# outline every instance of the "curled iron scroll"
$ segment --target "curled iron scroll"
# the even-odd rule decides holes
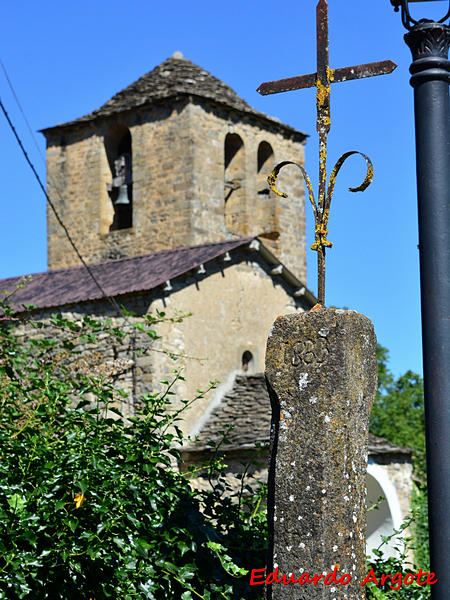
[[[292,161],[283,161],[277,165],[276,165],[271,174],[267,177],[267,181],[271,190],[277,195],[284,198],[289,196],[285,193],[279,191],[276,187],[276,180],[281,169],[285,166],[289,165],[293,165],[300,169],[306,184],[308,191],[309,197],[314,213],[316,220],[318,216],[317,209],[311,182],[307,172],[304,167],[300,164],[296,162]]]
[[[279,172],[284,166],[293,165],[299,168],[305,181],[308,191],[309,199],[313,209],[315,220],[315,240],[310,249],[317,250],[324,247],[331,247],[332,243],[326,237],[328,233],[327,226],[332,195],[334,190],[336,178],[346,159],[357,153],[365,159],[367,167],[367,172],[364,180],[358,187],[348,188],[351,192],[363,191],[369,186],[373,179],[373,164],[368,156],[358,151],[349,151],[341,156],[336,163],[331,173],[326,194],[326,197],[323,208],[317,205],[315,200],[311,182],[306,170],[301,164],[291,161],[283,161],[277,165],[267,179],[270,189],[277,195],[281,197],[288,198],[287,194],[279,191],[276,187],[276,182]]]
[[[417,25],[422,23],[431,22],[444,23],[450,16],[450,0],[449,1],[449,7],[444,17],[443,17],[437,21],[428,19],[421,19],[418,21],[413,18],[412,17],[409,10],[409,0],[391,0],[391,3],[394,7],[395,12],[398,12],[401,8],[401,16],[404,27],[410,31]]]
[[[331,173],[329,180],[326,197],[325,206],[325,210],[329,210],[331,202],[331,198],[334,191],[335,182],[338,174],[345,161],[351,156],[357,154],[361,156],[365,159],[367,167],[366,175],[364,180],[358,187],[349,187],[348,190],[354,192],[364,191],[369,186],[373,179],[374,170],[373,165],[369,157],[363,153],[358,151],[350,151],[343,154],[336,163]]]

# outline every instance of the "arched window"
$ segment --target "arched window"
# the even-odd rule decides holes
[[[265,194],[269,195],[270,191],[267,182],[267,178],[274,166],[274,153],[271,146],[268,142],[264,141],[258,145],[257,162],[257,184],[258,194]]]
[[[259,229],[258,233],[266,239],[275,240],[279,238],[279,225],[277,211],[277,199],[275,195],[270,193],[270,189],[266,179],[275,166],[274,153],[271,145],[267,141],[263,141],[258,145],[257,160],[256,188],[259,196],[258,202],[259,210]]]
[[[132,227],[132,154],[131,135],[129,129],[122,125],[117,124],[111,127],[105,136],[104,141],[105,149],[112,177],[112,181],[107,187],[108,191],[114,210],[114,216],[113,221],[110,227],[110,231],[128,228]]]
[[[239,135],[228,133],[225,139],[224,154],[224,186],[225,190],[224,201],[225,227],[230,232],[239,234],[243,234],[246,228],[245,209],[245,158],[243,141]]]
[[[377,505],[379,509],[368,511],[367,516],[366,547],[367,554],[370,554],[373,549],[377,548],[382,541],[382,536],[391,537],[394,531],[400,529],[402,518],[400,504],[397,492],[390,478],[385,470],[382,466],[375,464],[369,464],[367,469],[366,484],[367,494],[366,503],[369,508],[372,505]],[[384,550],[385,556],[393,556],[397,555],[395,548],[403,536],[396,536],[387,543]],[[380,497],[384,499],[380,502]]]
[[[247,350],[242,354],[242,370],[245,372],[249,373],[253,371],[253,356],[251,352]]]

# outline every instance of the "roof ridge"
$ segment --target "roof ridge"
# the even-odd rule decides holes
[[[90,264],[99,279],[107,295],[117,297],[133,293],[149,291],[179,277],[202,264],[207,264],[228,252],[250,245],[265,263],[271,264],[280,263],[261,242],[253,247],[250,242],[258,237],[250,237],[204,243],[193,246],[180,246],[176,248],[166,249],[151,253]],[[93,283],[81,264],[38,273],[31,274],[30,281],[23,289],[16,290],[14,304],[16,312],[21,312],[24,304],[34,304],[36,309],[53,308],[90,301],[99,300],[103,297]],[[296,289],[301,284],[288,269],[283,269],[282,277],[290,287]],[[21,275],[0,280],[0,289],[17,285],[24,276]],[[306,303],[312,306],[315,299],[309,291],[305,296]],[[249,259],[239,255],[238,262]],[[173,288],[166,285],[166,292]]]
[[[236,108],[235,104],[242,105],[238,108],[247,112],[257,112],[228,85],[205,69],[186,58],[179,58],[169,57],[128,85],[117,92],[98,108],[74,120],[54,126],[56,127],[75,124],[92,120],[98,117],[105,116],[143,105],[154,99],[166,98],[178,94],[191,94],[208,98],[214,97],[223,103],[232,105]],[[190,77],[185,75],[194,75],[201,76],[197,82]],[[126,101],[131,97],[131,102]],[[172,71],[169,67],[175,67]],[[41,130],[53,129],[53,127]]]
[[[241,112],[275,123],[282,128],[300,134],[305,139],[305,134],[286,124],[255,109],[242,98],[234,89],[207,70],[188,59],[170,57],[165,60],[124,88],[115,93],[112,97],[98,108],[74,120],[48,127],[40,131],[45,132],[60,128],[89,122],[99,118],[104,118],[129,111],[133,109],[178,96],[189,96],[211,101]]]
[[[179,246],[174,248],[162,249],[154,252],[150,252],[138,255],[122,257],[117,259],[110,259],[88,264],[89,268],[96,268],[106,264],[110,265],[112,263],[116,264],[122,262],[133,261],[137,259],[166,254],[172,254],[184,250],[188,251],[192,249],[198,249],[225,245],[231,243],[239,242],[243,244],[254,239],[255,235],[250,237],[240,238],[229,240],[223,240],[216,242],[211,242],[189,246]],[[2,278],[0,278],[0,282],[3,281],[33,276],[42,276],[50,274],[55,274],[61,272],[66,272],[70,270],[85,270],[84,265],[72,265],[65,267],[61,267],[54,269],[48,269],[44,271],[23,274]]]

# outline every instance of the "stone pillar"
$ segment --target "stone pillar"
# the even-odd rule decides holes
[[[359,586],[365,575],[366,481],[369,414],[377,384],[376,339],[372,324],[368,318],[356,312],[321,308],[304,313],[277,318],[268,339],[266,359],[266,375],[272,406],[271,459],[269,473],[268,515],[270,539],[269,556],[266,576],[278,568],[278,578],[292,574],[297,583],[274,583],[266,587],[267,600],[360,600],[365,598],[365,588]],[[334,574],[326,579],[322,577],[317,583],[299,583],[307,580],[306,576]],[[348,573],[351,579],[343,585],[334,581]]]

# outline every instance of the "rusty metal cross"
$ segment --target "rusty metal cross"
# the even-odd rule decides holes
[[[348,188],[353,192],[362,191],[370,185],[373,175],[373,169],[370,159],[362,153],[353,151],[345,153],[337,162],[331,174],[327,190],[326,183],[326,157],[327,135],[330,129],[330,101],[331,83],[336,83],[356,79],[391,73],[397,65],[390,60],[336,69],[330,69],[329,65],[328,38],[328,5],[326,0],[319,0],[316,10],[317,30],[317,73],[262,83],[257,90],[261,95],[266,95],[312,87],[317,87],[317,129],[319,136],[319,187],[318,204],[316,205],[311,184],[308,175],[302,165],[289,161],[284,161],[277,165],[268,179],[271,189],[278,195],[285,197],[288,196],[278,191],[275,186],[277,176],[281,168],[288,164],[293,164],[300,168],[308,188],[309,198],[313,207],[315,219],[315,240],[311,248],[318,251],[318,301],[323,307],[325,303],[325,248],[333,245],[326,238],[330,204],[336,177],[344,161],[353,154],[361,154],[365,159],[368,167],[366,177],[363,183],[356,188]]]

